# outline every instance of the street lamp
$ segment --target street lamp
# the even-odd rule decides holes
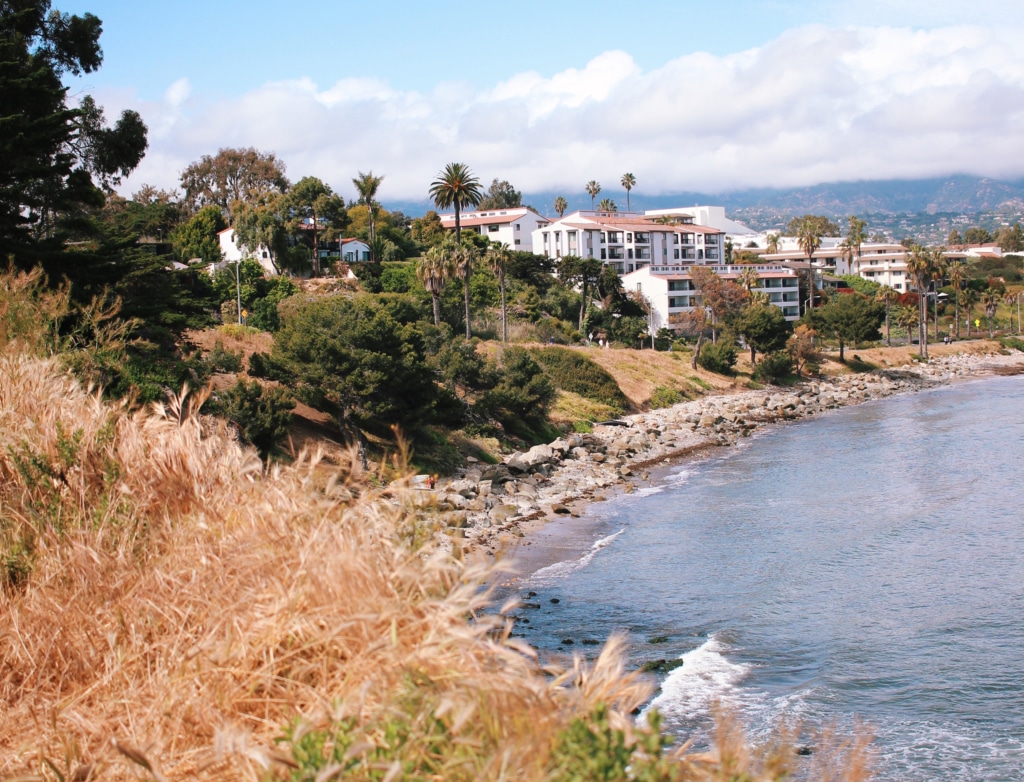
[[[236,284],[237,306],[237,321],[240,326],[242,322],[240,290],[240,271],[239,271],[241,260],[240,258],[236,260]]]

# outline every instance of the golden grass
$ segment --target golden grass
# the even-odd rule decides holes
[[[569,723],[607,705],[611,724],[632,742],[638,736],[630,713],[650,696],[652,682],[626,670],[622,642],[611,639],[593,666],[574,658],[563,670],[540,670],[532,651],[510,636],[510,626],[501,613],[484,613],[495,565],[462,561],[436,545],[431,510],[419,507],[402,481],[378,491],[358,471],[356,458],[323,491],[314,479],[319,457],[306,453],[293,464],[265,472],[254,451],[240,447],[223,426],[198,414],[201,394],[142,409],[107,402],[81,386],[33,341],[8,342],[0,363],[0,541],[6,564],[17,551],[27,567],[0,592],[0,779],[222,780],[294,778],[295,758],[279,740],[290,725],[294,740],[345,724],[359,736],[348,756],[367,756],[382,747],[394,752],[377,778],[402,779],[402,762],[429,756],[437,779],[546,780],[553,750]],[[737,739],[722,745],[716,758],[676,762],[663,779],[724,779],[723,768],[768,780],[782,766]],[[409,728],[398,746],[384,727],[396,719]],[[448,740],[442,753],[433,737],[440,724]]]

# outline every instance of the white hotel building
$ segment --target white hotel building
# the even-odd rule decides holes
[[[511,208],[468,212],[460,212],[460,227],[464,230],[470,230],[485,236],[493,243],[505,243],[514,251],[535,252],[533,244],[533,234],[537,228],[548,225],[550,221],[528,207]],[[444,228],[451,230],[455,230],[455,214],[451,213],[439,215]]]
[[[612,266],[621,276],[652,264],[687,263],[709,264],[721,263],[724,258],[724,232],[718,229],[694,224],[689,216],[682,216],[672,223],[658,223],[652,218],[629,214],[588,211],[580,211],[537,228],[533,233],[533,253],[555,259],[569,255],[599,259]]]

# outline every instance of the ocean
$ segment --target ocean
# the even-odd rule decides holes
[[[660,679],[652,704],[664,714],[667,732],[706,744],[715,701],[734,706],[753,739],[767,737],[781,720],[797,720],[808,731],[831,725],[844,733],[864,722],[873,732],[879,780],[1005,780],[1024,778],[1024,514],[1021,510],[1024,458],[1024,376],[983,379],[847,408],[823,416],[776,427],[703,460],[671,468],[655,486],[590,507],[585,518],[553,522],[537,545],[550,545],[549,562],[516,586],[537,607],[518,609],[517,631],[545,655],[597,653],[594,643],[618,632],[628,636],[633,663],[681,659],[683,664]]]

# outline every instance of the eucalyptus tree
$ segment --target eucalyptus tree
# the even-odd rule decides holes
[[[375,235],[375,220],[374,207],[377,206],[376,196],[385,175],[375,176],[372,171],[365,173],[359,171],[357,177],[351,180],[359,195],[357,203],[365,205],[368,211],[369,234],[368,239],[373,242]]]
[[[802,251],[807,256],[808,266],[808,309],[814,309],[815,290],[813,266],[813,255],[820,248],[822,235],[820,226],[815,220],[805,219],[799,222],[798,243]]]
[[[562,196],[558,196],[555,200],[553,205],[555,210],[558,214],[561,219],[563,216],[565,211],[567,210],[568,206],[566,199]]]
[[[954,288],[955,328],[956,339],[960,339],[960,324],[959,315],[961,300],[961,291],[967,279],[968,267],[963,261],[957,260],[949,261],[947,268],[947,276],[949,283]]]
[[[496,242],[488,247],[486,258],[490,267],[498,279],[501,297],[502,337],[503,342],[508,342],[507,327],[506,278],[507,267],[512,257],[512,251],[506,243]]]
[[[919,357],[928,358],[927,337],[927,314],[926,307],[927,303],[926,294],[927,288],[931,279],[933,264],[933,256],[928,250],[919,244],[913,242],[908,249],[906,263],[908,273],[913,280],[918,294],[918,309],[919,321],[918,325],[919,337]]]
[[[581,291],[581,302],[578,327],[582,330],[587,308],[589,305],[592,285],[595,287],[603,269],[604,264],[598,259],[592,258],[584,258],[573,255],[562,256],[558,263],[557,274],[559,279],[564,285],[574,287],[579,284]]]
[[[585,186],[585,190],[592,199],[592,211],[594,208],[594,201],[596,197],[601,191],[601,185],[595,180],[590,180]]]
[[[455,220],[456,244],[461,247],[461,230],[460,213],[462,208],[479,204],[482,197],[482,193],[479,181],[464,163],[449,163],[439,174],[428,190],[437,207],[443,209],[454,208]],[[473,261],[475,253],[470,252],[461,257],[460,270],[464,284],[465,316],[466,337],[471,338],[470,315],[470,281]]]
[[[631,173],[625,173],[621,179],[621,185],[626,190],[627,196],[627,212],[630,212],[630,191],[636,186],[636,177]]]
[[[440,327],[440,297],[447,282],[454,275],[453,256],[454,242],[450,240],[430,248],[418,261],[416,269],[417,277],[432,297],[433,313],[435,326]]]

